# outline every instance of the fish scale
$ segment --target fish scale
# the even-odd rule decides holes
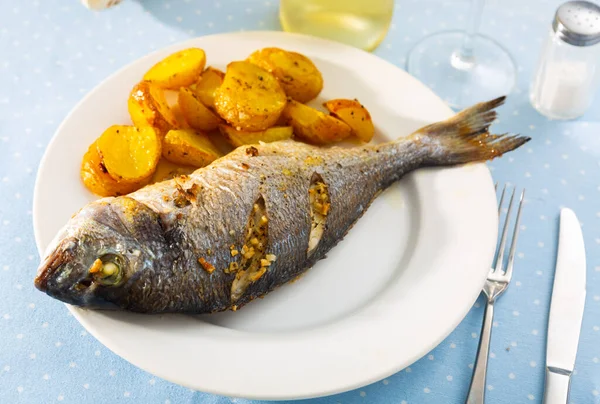
[[[505,100],[501,98],[476,105],[446,121],[427,126],[408,136],[388,143],[350,148],[321,148],[293,141],[285,141],[242,147],[189,175],[145,187],[127,196],[101,199],[86,206],[68,223],[40,268],[35,281],[37,287],[51,296],[69,303],[96,309],[117,309],[148,313],[206,313],[240,308],[249,302],[296,278],[322,258],[342,239],[381,191],[412,170],[429,166],[447,166],[491,159],[516,148],[528,141],[527,137],[488,134],[488,127],[496,116],[494,109]],[[321,181],[327,193],[329,208],[323,219],[325,224],[317,224],[308,191],[315,181]],[[246,259],[232,255],[232,246],[241,252],[244,245],[248,246],[247,233],[264,234],[266,245],[263,252]],[[88,270],[98,260],[118,260],[119,275]],[[311,229],[322,226],[314,250],[308,251]],[[256,213],[267,218],[263,226],[249,227],[257,203]],[[232,260],[239,264],[238,270],[229,271]]]

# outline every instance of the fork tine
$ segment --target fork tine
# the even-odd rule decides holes
[[[502,233],[501,240],[497,255],[496,262],[494,268],[494,273],[499,273],[503,266],[503,259],[506,243],[508,230],[515,192],[515,189],[513,188],[504,224]]]
[[[498,214],[499,218],[501,214],[501,210],[505,195],[506,187],[506,185],[504,185],[498,205]],[[497,184],[496,185],[497,187]]]
[[[520,229],[520,220],[523,204],[525,192],[524,188],[520,196],[519,206],[513,232],[513,235],[509,255],[506,272],[506,276],[509,282],[512,276],[514,260],[515,255],[518,236]]]

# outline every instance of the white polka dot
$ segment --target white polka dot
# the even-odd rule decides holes
[[[529,365],[533,368],[537,366],[537,363],[534,361],[530,361]]]
[[[87,332],[85,330],[80,332],[80,336],[87,336]]]
[[[171,404],[171,402],[168,398],[167,400],[165,400],[164,404]]]
[[[11,318],[10,314],[7,313],[3,315],[3,319],[6,320],[12,319]]]
[[[517,345],[517,342],[513,342],[515,341],[511,342],[511,346],[514,347],[518,346]]]
[[[540,241],[540,242],[537,243],[538,247],[542,248],[544,247],[544,243]]]
[[[359,393],[361,397],[366,397],[367,393],[364,391],[360,391],[360,393]]]
[[[9,365],[5,365],[3,368],[4,371],[6,372],[10,371],[10,367]]]
[[[533,330],[532,330],[531,334],[534,335],[538,335],[538,331],[539,330],[535,329]]]
[[[490,391],[494,390],[494,386],[492,385],[487,385],[487,389]]]
[[[600,301],[600,295],[594,295],[593,298],[594,301]]]
[[[94,352],[95,356],[100,356],[101,352],[98,350],[97,350]]]
[[[539,305],[540,303],[539,299],[536,299],[532,302],[536,305]]]
[[[592,395],[596,396],[600,395],[600,392],[597,390],[592,390]]]
[[[17,334],[16,337],[18,339],[23,339],[24,335],[20,333],[21,334]]]
[[[531,176],[532,175],[528,172],[526,172],[525,175],[526,178],[530,178]]]
[[[123,393],[124,397],[130,397],[131,393],[127,391],[126,391]]]
[[[59,341],[55,343],[56,348],[57,347],[59,347],[63,344]]]
[[[47,328],[49,324],[48,322],[44,322],[42,325],[42,328]]]
[[[447,375],[446,378],[448,381],[452,381],[453,380],[453,376],[451,375]]]
[[[64,400],[64,396],[62,394],[58,396],[57,399],[58,401],[62,401]]]
[[[496,356],[494,352],[490,352],[489,357],[491,358],[495,358]]]
[[[525,257],[525,254],[521,252],[520,251],[517,255],[517,257],[522,259],[523,258]]]
[[[540,270],[538,270],[534,273],[536,273],[536,275],[540,276],[544,273]]]
[[[35,308],[35,304],[33,303],[29,303],[28,306],[28,308],[33,309]]]
[[[116,372],[113,370],[111,370],[108,372],[109,376],[115,376]]]
[[[423,390],[424,393],[429,393],[432,391],[427,387],[426,386]]]
[[[585,199],[586,198],[582,195],[579,195],[578,197],[579,198],[577,199],[581,201]]]
[[[385,379],[381,382],[385,385],[388,385],[389,384],[389,380],[387,379]]]
[[[45,373],[42,377],[43,380],[49,380],[51,378],[50,375],[46,374]]]
[[[400,404],[408,404],[406,400],[402,400]]]
[[[24,389],[23,388],[22,386],[18,386],[17,389],[18,393],[22,393]]]
[[[473,338],[477,338],[477,333],[473,332],[472,334],[471,332],[471,337]]]
[[[597,357],[595,357],[591,360],[595,363],[599,363],[600,361],[600,359]]]
[[[498,322],[494,321],[492,324],[493,327],[498,327]]]
[[[89,389],[90,385],[88,383],[84,383],[86,384],[83,384],[83,386],[85,389]]]
[[[474,366],[471,362],[469,365],[468,363],[468,367],[471,369],[473,369]]]
[[[519,316],[520,312],[519,314],[519,311],[516,311],[516,310],[512,312],[513,316]]]
[[[530,400],[533,401],[535,398],[535,396],[531,394],[530,394],[526,397]]]
[[[600,329],[600,327],[598,326],[593,326],[593,330],[595,331],[599,331]]]
[[[29,356],[30,359],[36,359],[36,354],[34,353],[30,353]]]
[[[429,356],[428,354],[428,359],[430,360],[434,360],[434,355],[430,354]]]
[[[515,377],[516,377],[514,373],[509,373],[508,377],[510,378],[508,379],[515,379]]]
[[[455,347],[456,349],[456,344],[454,343],[450,343],[450,348],[454,349]]]
[[[74,362],[70,362],[69,365],[70,368],[74,368],[78,365]]]

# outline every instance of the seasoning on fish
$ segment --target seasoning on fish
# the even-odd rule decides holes
[[[450,166],[492,159],[523,145],[530,138],[516,135],[491,135],[487,130],[496,117],[495,108],[503,103],[503,97],[470,108],[445,121],[429,125],[406,137],[380,145],[365,145],[351,149],[335,148],[327,149],[289,141],[244,146],[189,175],[150,185],[126,196],[100,199],[87,205],[70,220],[56,238],[35,279],[36,287],[53,297],[68,303],[90,308],[124,310],[147,313],[207,313],[238,309],[285,283],[294,281],[338,243],[382,191],[408,173],[421,167]]]

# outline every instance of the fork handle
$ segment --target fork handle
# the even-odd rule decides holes
[[[474,370],[466,402],[468,404],[483,404],[484,402],[487,366],[493,319],[494,309],[494,303],[488,301],[484,315],[480,338]]]

